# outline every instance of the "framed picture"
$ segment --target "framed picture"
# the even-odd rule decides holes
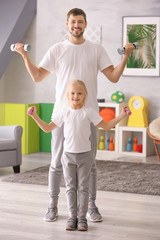
[[[159,45],[160,37],[160,17],[123,17],[123,46],[125,46],[127,42],[135,43],[138,45],[138,49],[134,50],[131,54],[127,62],[125,69],[123,73],[124,76],[160,76],[160,72],[159,67],[160,69],[159,53],[160,49]]]

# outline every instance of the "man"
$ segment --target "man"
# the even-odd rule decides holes
[[[54,45],[48,50],[38,67],[32,64],[28,56],[27,52],[24,51],[23,44],[19,43],[15,44],[15,50],[23,57],[25,65],[34,82],[40,82],[52,72],[56,73],[57,78],[56,89],[56,102],[54,108],[53,115],[60,108],[63,106],[66,87],[69,81],[76,79],[79,79],[85,82],[88,92],[87,106],[91,107],[98,111],[97,94],[97,77],[98,71],[101,71],[111,82],[116,83],[119,79],[124,69],[130,54],[134,49],[134,45],[130,43],[125,46],[125,53],[121,62],[115,69],[106,52],[102,46],[92,42],[85,40],[83,34],[87,25],[86,15],[83,10],[75,8],[70,10],[67,15],[66,25],[69,31],[69,39]],[[61,158],[63,150],[63,127],[54,130],[52,133],[52,158],[49,173],[49,187],[50,203],[44,219],[47,221],[56,221],[58,214],[58,210],[57,206],[60,189],[60,183],[62,172]],[[97,144],[96,141],[96,128],[91,124],[91,140],[94,163],[91,170],[90,179],[90,189],[88,213],[91,221],[98,222],[103,220],[95,204],[96,196],[96,167],[95,160]]]

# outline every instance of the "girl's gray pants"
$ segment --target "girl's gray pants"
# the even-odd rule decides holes
[[[52,135],[52,140],[51,144],[52,150],[52,156],[51,163],[49,171],[49,183],[48,190],[50,198],[50,203],[49,207],[53,207],[54,205],[58,203],[58,201],[60,190],[60,186],[61,178],[63,173],[61,160],[63,152],[63,141],[64,143],[63,127],[59,128],[57,128],[53,130]],[[97,147],[97,129],[92,123],[91,125],[91,139],[90,137],[91,143],[91,149],[93,161],[91,168],[89,183],[89,202],[94,202],[96,199],[96,193],[97,173],[96,164],[95,159]]]
[[[85,219],[88,210],[89,188],[89,180],[91,167],[93,159],[92,156],[91,151],[87,152],[81,153],[73,153],[63,152],[62,159],[63,170],[65,182],[66,182],[66,191],[68,207],[69,212],[69,216],[75,218],[78,216],[78,219]]]

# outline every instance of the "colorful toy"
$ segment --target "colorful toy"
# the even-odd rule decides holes
[[[125,95],[120,91],[116,91],[116,92],[112,94],[111,99],[113,101],[117,103],[122,103],[124,101],[125,97]]]
[[[133,151],[137,151],[138,139],[136,138],[134,138],[133,149]]]
[[[137,151],[140,153],[142,153],[143,149],[142,143],[141,145],[140,143],[137,147]]]
[[[128,141],[127,147],[127,151],[130,151],[128,152],[132,151],[132,138],[129,138]]]
[[[109,150],[110,137],[108,135],[106,138],[106,145],[105,146],[106,150]]]
[[[132,113],[133,114],[129,116],[128,122],[128,126],[131,127],[147,127],[148,125],[147,108],[147,101],[144,97],[138,96],[135,96],[131,97],[128,103],[128,105]]]
[[[111,151],[115,150],[114,149],[113,137],[110,137],[109,150]]]
[[[99,114],[103,119],[103,120],[107,122],[115,118],[115,110],[112,108],[106,108],[102,109],[99,113]]]
[[[102,136],[100,137],[99,148],[100,150],[104,150],[105,148],[104,137]]]

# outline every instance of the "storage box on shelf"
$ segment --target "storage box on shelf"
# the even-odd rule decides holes
[[[97,141],[97,152],[96,159],[103,160],[111,160],[112,158],[117,156],[119,149],[119,127],[122,126],[127,125],[128,118],[127,117],[120,121],[120,123],[115,126],[115,127],[108,131],[104,130],[105,129],[98,128]],[[99,111],[100,111],[105,108],[110,108],[115,110],[115,116],[118,116],[120,112],[122,107],[127,104],[123,103],[119,104],[118,103],[110,102],[106,102],[104,103],[99,103]],[[114,141],[114,149],[113,151],[105,150],[107,149],[101,150],[99,148],[99,144],[101,136],[105,137],[104,138],[104,143],[106,143],[106,137],[108,136],[113,137]]]
[[[133,156],[144,157],[150,156],[155,154],[155,152],[152,140],[148,137],[147,132],[147,127],[141,128],[143,127],[130,127],[124,126],[119,128],[119,153],[121,153],[125,154],[129,156]],[[134,138],[137,138],[138,140],[138,145],[141,144],[142,144],[142,152],[135,151],[131,150],[132,151],[127,151],[127,146],[129,137],[130,138],[132,138],[132,144],[134,140]]]
[[[38,115],[39,113],[39,103],[37,104],[27,104],[9,103],[1,103],[0,106],[0,125],[19,125],[23,127],[22,144],[22,154],[27,154],[32,153],[39,152],[39,128],[32,118],[27,115],[27,109],[31,106],[36,106]]]

